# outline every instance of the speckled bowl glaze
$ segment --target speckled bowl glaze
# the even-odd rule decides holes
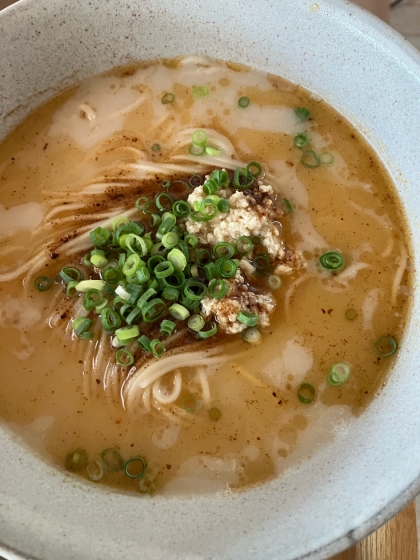
[[[419,290],[416,282],[412,316],[393,373],[381,394],[361,417],[352,419],[329,443],[319,447],[298,467],[291,468],[275,481],[239,494],[203,496],[191,499],[129,496],[109,491],[64,476],[21,446],[4,427],[0,429],[0,551],[5,557],[50,560],[181,559],[323,559],[346,548],[397,513],[420,490],[420,402]],[[419,128],[420,58],[415,50],[383,23],[350,4],[337,0],[292,0],[260,1],[191,0],[24,0],[0,13],[0,138],[43,101],[81,78],[134,60],[191,53],[242,62],[284,76],[319,94],[362,130],[387,165],[403,199],[415,247],[420,247]],[[419,268],[420,251],[415,250],[415,268]]]

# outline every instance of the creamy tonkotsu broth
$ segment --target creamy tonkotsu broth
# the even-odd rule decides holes
[[[190,57],[141,64],[93,77],[66,91],[29,116],[2,144],[0,154],[0,345],[2,354],[0,412],[5,424],[48,461],[88,479],[131,491],[197,492],[236,489],[274,478],[303,447],[324,417],[335,418],[328,435],[350,415],[360,415],[382,386],[402,340],[410,296],[410,258],[403,214],[385,167],[356,130],[324,102],[280,78],[238,65]],[[178,243],[190,235],[184,263],[169,258],[172,245],[155,249],[166,263],[152,272],[150,280],[135,275],[144,268],[134,256],[124,270],[124,259],[132,254],[127,246],[115,241],[118,227],[140,222],[139,241],[130,236],[131,247],[147,265],[152,249],[176,222],[156,237],[163,212],[151,202],[166,187],[174,202],[179,196],[199,219],[176,217]],[[133,310],[131,335],[121,341],[112,328],[105,332],[100,309],[85,310],[80,279],[58,275],[64,266],[78,269],[84,280],[95,280],[102,308],[123,315],[122,325]],[[200,296],[200,286],[190,288],[198,300],[186,301],[182,281],[177,294],[173,292],[177,270],[209,289],[212,278],[218,280],[217,290],[229,289],[225,297]],[[166,350],[161,358],[155,357],[136,341],[141,335],[162,341]],[[234,254],[217,263],[213,245],[222,241],[234,245]],[[154,274],[174,265],[172,291],[165,292],[162,279],[153,281]],[[151,298],[164,300],[147,311],[152,319],[162,311],[159,321],[144,323],[143,313]],[[93,258],[91,232],[109,237]],[[118,271],[117,283],[100,281],[109,265]],[[187,324],[192,315],[198,315],[192,325],[202,333],[217,330],[216,335],[201,339]],[[38,291],[33,283],[45,276],[53,281],[50,290]],[[189,319],[167,311],[175,302],[188,310]],[[131,306],[122,307],[133,293],[126,282],[140,286]],[[158,331],[163,319],[173,323],[166,335]],[[128,366],[115,363],[118,348],[120,355]],[[141,296],[152,286],[152,292],[138,306]],[[78,316],[92,320],[76,324],[72,323]],[[242,236],[242,254],[235,244]]]

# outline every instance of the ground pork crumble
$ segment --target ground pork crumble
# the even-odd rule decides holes
[[[229,188],[219,190],[217,194],[230,202],[230,212],[220,213],[214,218],[205,222],[196,222],[189,218],[184,222],[188,233],[196,235],[202,244],[212,246],[220,242],[228,242],[234,244],[239,237],[261,236],[261,249],[269,258],[273,272],[278,275],[288,275],[304,267],[303,258],[300,253],[293,253],[284,246],[281,233],[282,229],[280,220],[282,213],[276,206],[276,194],[272,186],[256,180],[252,187],[244,191],[239,191]],[[218,323],[220,329],[228,334],[233,334],[243,332],[247,327],[236,319],[239,311],[248,311],[259,316],[258,327],[269,327],[270,317],[276,306],[276,301],[270,290],[255,286],[255,268],[251,261],[244,257],[238,263],[238,269],[235,276],[228,280],[229,290],[227,296],[220,300],[206,296],[201,301],[202,312],[208,318],[213,317]],[[190,205],[207,198],[202,186],[197,186],[187,199]]]

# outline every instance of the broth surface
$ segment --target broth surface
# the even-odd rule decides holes
[[[132,415],[123,407],[121,387],[128,373],[123,367],[113,379],[91,376],[86,368],[86,354],[95,342],[73,340],[69,330],[49,326],[51,292],[38,293],[27,279],[0,283],[0,347],[2,352],[0,417],[32,448],[61,468],[69,451],[83,447],[91,459],[99,460],[102,450],[116,447],[124,459],[141,455],[147,459],[147,484],[141,491],[194,492],[229,490],[262,482],[282,473],[287,461],[317,429],[319,419],[333,407],[338,424],[349,415],[360,415],[383,384],[395,357],[381,358],[374,350],[373,341],[384,335],[401,342],[410,300],[409,250],[403,213],[389,177],[382,163],[356,130],[332,108],[303,89],[274,76],[241,66],[190,57],[118,69],[85,81],[38,109],[0,146],[0,274],[32,257],[43,234],[37,229],[58,200],[91,213],[133,208],[137,196],[156,190],[159,176],[153,181],[125,176],[125,167],[141,162],[196,164],[187,149],[194,129],[206,129],[212,146],[222,147],[223,157],[195,158],[209,170],[223,167],[228,158],[242,162],[259,161],[276,189],[279,203],[286,197],[294,209],[281,218],[285,245],[302,253],[308,269],[300,275],[282,276],[282,287],[274,293],[278,303],[261,345],[253,346],[234,336],[219,337],[218,342],[227,345],[232,359],[208,376],[211,400],[179,424],[158,414]],[[310,169],[301,164],[302,151],[293,144],[295,135],[307,132],[312,150],[333,155],[333,162]],[[317,264],[320,254],[330,249],[342,251],[347,267],[337,274],[325,274]],[[69,238],[59,240],[46,266],[38,272],[54,277],[66,261],[64,252],[73,229],[69,218]],[[352,363],[351,379],[337,388],[325,382],[333,362]],[[102,483],[137,492],[139,481],[106,470]],[[304,381],[317,389],[314,404],[299,402],[297,390]],[[301,123],[293,110],[299,106],[310,110],[310,120]],[[208,95],[196,99],[191,92],[198,86],[208,87]],[[209,407],[220,409],[221,417],[217,421],[209,419]],[[162,96],[171,91],[175,96],[174,103],[162,104]],[[248,107],[238,107],[238,98],[245,96],[251,100]],[[194,370],[186,371],[194,391]],[[353,321],[345,317],[349,309],[357,313]],[[45,237],[55,230],[54,216]],[[99,184],[106,189],[92,197]],[[118,177],[127,181],[118,187]],[[157,142],[161,150],[151,150]]]

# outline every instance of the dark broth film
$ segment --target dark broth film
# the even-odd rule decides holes
[[[344,418],[361,414],[383,384],[400,346],[410,301],[410,254],[403,213],[385,167],[356,130],[332,108],[303,89],[280,78],[239,65],[191,57],[137,64],[86,80],[35,111],[3,143],[0,152],[0,345],[2,354],[0,412],[4,421],[36,452],[59,467],[94,482],[141,493],[225,491],[247,487],[280,476],[286,460],[305,446],[305,434],[334,407]]]

